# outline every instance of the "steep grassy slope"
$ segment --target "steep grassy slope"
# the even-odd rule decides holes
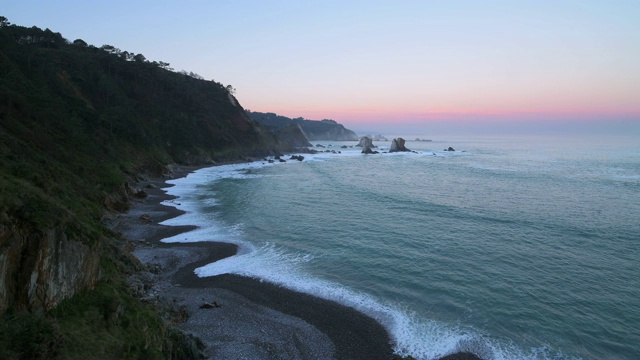
[[[99,222],[105,211],[124,210],[130,188],[127,182],[141,172],[159,174],[171,163],[209,163],[262,155],[282,150],[270,134],[248,117],[231,93],[222,84],[204,80],[195,74],[175,73],[165,63],[147,61],[143,55],[122,51],[111,46],[93,47],[80,40],[70,42],[52,31],[11,25],[6,21],[0,21],[0,317],[0,358],[105,356],[110,357],[194,357],[193,342],[184,342],[185,337],[167,327],[158,310],[133,298],[123,282],[123,274],[135,271],[140,266],[123,249],[118,237]]]

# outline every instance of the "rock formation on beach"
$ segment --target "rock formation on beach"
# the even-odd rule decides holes
[[[412,150],[407,149],[405,146],[405,141],[404,139],[399,137],[392,140],[391,146],[389,150],[390,153],[395,152],[409,152]]]

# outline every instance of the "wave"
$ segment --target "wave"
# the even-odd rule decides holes
[[[403,356],[412,356],[418,359],[432,359],[456,352],[467,351],[474,353],[487,360],[518,359],[556,359],[565,357],[545,346],[525,349],[507,339],[498,339],[475,328],[458,324],[450,324],[426,318],[400,303],[379,299],[363,292],[353,290],[341,284],[319,278],[310,274],[306,267],[320,256],[302,252],[293,252],[270,242],[248,241],[245,237],[242,224],[226,225],[217,219],[217,211],[202,211],[203,207],[213,209],[218,203],[214,196],[202,197],[202,189],[221,179],[247,179],[267,176],[254,170],[266,166],[279,166],[272,164],[258,162],[254,163],[229,165],[200,169],[184,178],[167,181],[175,186],[167,189],[167,193],[178,198],[164,203],[182,210],[186,213],[161,223],[165,225],[195,225],[198,229],[162,240],[168,242],[220,241],[239,244],[239,251],[237,255],[208,264],[195,270],[196,276],[205,277],[226,274],[234,274],[255,278],[286,287],[290,289],[340,303],[358,310],[380,322],[388,331],[394,343],[396,353]],[[310,156],[308,160],[324,161],[335,154],[324,153]]]

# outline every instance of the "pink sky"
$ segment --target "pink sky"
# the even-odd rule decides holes
[[[14,24],[53,29],[72,41],[78,37],[97,46],[109,44],[128,51],[144,54],[147,59],[168,62],[177,70],[191,71],[237,89],[236,97],[244,107],[252,110],[313,119],[331,118],[352,127],[367,128],[414,125],[427,131],[430,124],[451,122],[470,123],[484,121],[488,124],[510,122],[596,121],[640,123],[640,2],[632,0],[556,0],[419,1],[331,0],[316,2],[286,0],[274,2],[247,0],[220,2],[197,0],[185,5],[158,0],[95,2],[70,1],[62,4],[33,0],[20,0],[3,4],[3,14]]]

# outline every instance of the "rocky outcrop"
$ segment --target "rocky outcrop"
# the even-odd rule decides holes
[[[373,144],[372,139],[366,136],[361,138],[357,146],[362,147],[363,149],[361,153],[366,154],[376,154],[380,152],[372,150],[375,146]]]
[[[323,120],[319,121],[307,120],[302,120],[301,125],[310,140],[347,141],[353,141],[358,139],[358,136],[351,130],[347,129],[342,125],[333,120]]]
[[[276,132],[276,136],[279,142],[285,145],[290,148],[300,148],[312,146],[302,128],[297,124],[292,124],[285,127]]]
[[[367,147],[372,148],[376,147],[374,146],[371,138],[367,136],[363,136],[365,137],[360,138],[359,142],[357,145],[358,147],[362,147],[363,149]]]
[[[389,150],[390,153],[395,152],[408,152],[412,151],[408,149],[405,146],[405,140],[402,138],[396,138],[392,140],[391,146]]]
[[[0,314],[11,308],[18,311],[27,310],[33,312],[51,309],[65,299],[70,297],[79,290],[86,289],[93,287],[102,275],[100,264],[100,253],[97,248],[92,247],[77,240],[70,239],[61,228],[50,229],[45,232],[33,232],[15,225],[0,225]]]
[[[328,119],[320,120],[310,120],[299,117],[294,119],[272,113],[264,113],[247,111],[248,115],[253,119],[271,131],[275,133],[292,124],[298,124],[306,135],[309,140],[314,141],[318,140],[331,141],[353,141],[358,140],[358,136],[351,130],[347,129],[342,125],[333,120]]]

